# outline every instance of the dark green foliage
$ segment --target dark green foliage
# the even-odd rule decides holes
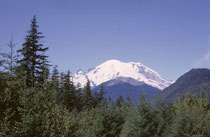
[[[121,107],[125,102],[122,96],[120,96],[116,101],[116,105],[117,107]]]
[[[20,105],[18,108],[19,112],[21,116],[21,121],[17,124],[19,128],[18,131],[18,133],[22,136],[40,136],[42,133],[39,132],[42,131],[41,123],[43,114],[44,114],[45,110],[48,110],[48,105],[46,101],[48,99],[45,93],[41,91],[37,91],[36,89],[27,89],[29,90],[24,90],[20,91]]]
[[[105,95],[104,88],[103,83],[102,83],[100,88],[98,101],[99,101],[100,104],[104,99],[104,93]]]
[[[100,107],[98,106],[103,107],[105,107],[107,105],[107,101],[105,97],[104,99],[104,92],[105,94],[104,90],[103,85],[102,83],[100,89],[99,93],[95,91],[93,97],[93,107]]]
[[[1,108],[1,111],[0,122],[1,120],[0,127],[0,136],[10,136],[14,135],[15,131],[15,127],[13,122],[15,122],[12,119],[15,113],[13,109],[10,105],[11,101],[11,92],[7,90],[5,90],[5,96],[3,96],[4,100],[1,100],[1,107],[2,107],[3,104],[4,106],[4,108]]]
[[[57,65],[53,67],[51,79],[52,85],[52,89],[53,89],[58,92],[59,90],[59,71],[57,69]]]
[[[179,136],[187,137],[189,136],[194,137],[192,136],[199,137],[208,137],[210,134],[210,116],[209,103],[207,97],[201,98],[198,99],[195,94],[192,98],[188,95],[186,95],[185,100],[182,104],[181,100],[173,106],[172,121],[169,127],[167,134],[168,137],[181,137]]]
[[[90,81],[89,80],[84,88],[82,100],[83,101],[83,105],[85,109],[89,109],[93,107],[93,102],[94,104],[93,99],[93,97],[91,93]]]
[[[155,122],[156,126],[155,124],[156,128],[155,126],[156,129],[155,134],[154,136],[157,137],[161,137],[165,136],[166,132],[166,128],[168,128],[170,124],[171,120],[171,116],[170,107],[166,107],[166,106],[160,95],[159,97],[158,95],[157,100],[155,103],[154,110],[155,118]]]
[[[76,97],[75,88],[73,83],[71,79],[70,72],[71,71],[67,71],[67,74],[64,75],[63,84],[63,88],[62,86],[63,92],[62,96],[64,105],[70,110],[73,110],[76,106]]]
[[[18,105],[19,105],[17,101],[18,101],[19,97],[18,95],[19,85],[19,80],[16,79],[16,77],[8,73],[6,73],[0,72],[0,135],[11,136],[13,136],[15,132],[15,123],[21,119],[17,110]]]
[[[43,85],[45,81],[49,79],[50,72],[49,67],[50,66],[52,65],[49,65],[47,60],[46,59],[47,56],[43,55],[42,54],[40,61],[40,66],[38,68],[41,70],[37,71],[37,80],[39,84],[39,86],[43,88]]]
[[[9,87],[8,79],[10,79],[11,75],[7,73],[4,73],[0,72],[0,106],[0,136],[10,136],[14,135],[15,130],[13,130],[14,126],[15,119],[16,120],[14,116],[16,112],[17,105],[15,103],[16,100],[14,100],[18,98],[17,97],[14,90],[12,93],[11,89],[13,89]]]
[[[126,99],[126,106],[130,107],[134,104],[133,103],[130,97],[128,96]]]
[[[79,129],[78,131],[80,136],[95,137],[118,137],[121,131],[123,123],[124,123],[124,119],[122,111],[114,106],[113,106],[109,108],[104,107],[96,108],[89,111],[85,111],[81,113],[80,112],[79,118],[80,116]]]
[[[150,101],[148,100],[142,95],[140,99],[140,101],[136,109],[131,112],[130,114],[127,118],[122,130],[121,137],[131,137],[129,136],[136,137],[145,137],[154,136],[154,135],[156,131],[156,127],[155,129],[156,124],[155,119],[155,115],[152,108]]]
[[[82,94],[83,96],[82,91],[82,90],[79,84],[76,86],[75,93],[76,98],[75,102],[75,106],[76,110],[81,111],[83,106],[83,100],[82,102],[83,97]]]
[[[26,79],[25,81],[26,85],[26,87],[34,87],[37,81],[44,78],[45,68],[47,64],[47,60],[45,59],[49,56],[44,55],[45,51],[49,49],[47,48],[43,48],[43,44],[40,43],[40,41],[43,37],[41,32],[38,32],[38,28],[39,26],[37,24],[36,17],[35,15],[31,22],[31,27],[29,31],[28,30],[28,34],[25,39],[25,43],[23,43],[22,47],[23,48],[17,51],[20,53],[21,53],[22,58],[18,60],[18,63],[21,65],[19,66],[23,72],[20,74],[25,75]]]
[[[110,95],[108,101],[108,106],[110,107],[114,105],[114,103]]]
[[[43,130],[43,134],[41,135],[48,137],[48,136],[59,137],[68,136],[72,137],[76,137],[77,136],[78,126],[78,121],[79,121],[77,117],[76,118],[76,113],[71,112],[71,113],[66,109],[59,107],[61,106],[55,105],[53,109],[52,109],[47,113],[46,114],[43,118],[43,125],[42,123]]]

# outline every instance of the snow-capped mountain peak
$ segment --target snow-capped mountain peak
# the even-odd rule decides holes
[[[81,69],[80,69],[75,73],[79,75],[84,74],[84,71],[83,73]]]
[[[138,62],[127,62],[127,63],[112,59],[113,60],[109,60],[99,65],[85,73],[81,71],[81,70],[74,74],[73,76],[73,80],[75,84],[80,83],[83,87],[89,79],[90,83],[91,81],[91,86],[97,86],[104,82],[115,79],[120,77],[131,78],[132,78],[140,82],[143,82],[148,85],[161,89],[161,90],[167,87],[174,82],[170,81],[164,79],[155,71],[149,68],[143,64]]]

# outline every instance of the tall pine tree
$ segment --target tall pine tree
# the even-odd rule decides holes
[[[43,44],[40,43],[40,40],[45,37],[41,35],[43,34],[37,30],[39,26],[37,25],[36,16],[34,16],[31,22],[31,26],[27,36],[26,35],[25,41],[22,46],[22,49],[18,50],[19,54],[20,52],[22,56],[22,59],[18,60],[18,63],[20,63],[21,70],[23,70],[23,74],[25,75],[26,79],[25,81],[26,87],[34,87],[36,82],[37,82],[40,74],[43,70],[42,67],[46,62],[46,58],[49,57],[44,55],[44,54],[47,49],[48,51],[48,46],[47,48],[43,48]]]
[[[71,79],[70,72],[71,71],[67,71],[67,74],[64,75],[64,79],[63,90],[64,91],[63,94],[64,104],[69,110],[73,110],[75,107],[76,102],[75,89],[74,85]]]

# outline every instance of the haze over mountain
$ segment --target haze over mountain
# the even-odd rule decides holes
[[[80,70],[72,76],[74,84],[80,83],[82,87],[85,85],[88,80],[91,82],[91,87],[95,87],[105,82],[121,77],[127,78],[131,78],[138,82],[147,84],[148,85],[159,89],[162,90],[167,87],[174,82],[170,81],[163,78],[155,71],[141,63],[137,62],[123,62],[116,60],[109,60],[91,69],[90,69],[85,73]]]

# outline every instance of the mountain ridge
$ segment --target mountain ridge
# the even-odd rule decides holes
[[[178,78],[176,82],[172,84],[168,87],[162,91],[163,97],[166,101],[173,102],[180,96],[183,98],[187,92],[191,94],[195,94],[199,95],[201,91],[203,91],[207,92],[208,95],[210,95],[210,91],[209,93],[210,87],[210,69],[203,68],[199,68],[197,69],[192,69],[184,74]],[[209,97],[210,99],[210,96]]]
[[[131,78],[120,77],[103,83],[104,91],[104,97],[108,99],[110,97],[115,101],[121,96],[125,99],[129,97],[135,105],[136,104],[137,104],[139,100],[140,95],[143,94],[149,99],[151,99],[161,91],[159,89],[148,85],[142,82],[140,82],[136,80]],[[95,92],[99,93],[101,86],[101,84],[92,89],[93,92]]]

